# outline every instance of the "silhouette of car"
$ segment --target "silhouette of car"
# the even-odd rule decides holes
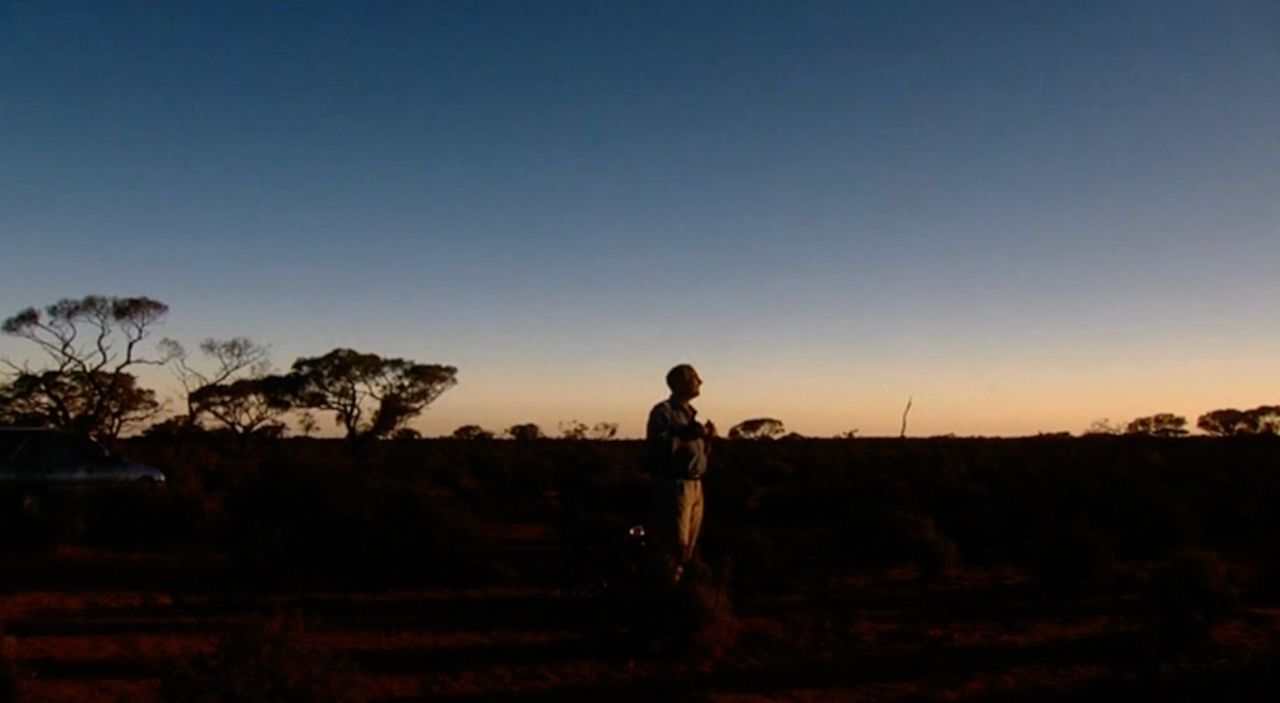
[[[108,487],[157,485],[165,483],[165,475],[155,468],[128,461],[110,452],[86,435],[62,430],[29,428],[0,428],[0,514],[15,510],[28,515],[39,515],[49,508],[50,502],[73,497]]]

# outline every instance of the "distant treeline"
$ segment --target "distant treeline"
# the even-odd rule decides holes
[[[165,303],[146,297],[118,298],[93,295],[78,299],[64,299],[42,309],[26,308],[3,321],[4,334],[29,341],[43,361],[18,364],[4,359],[9,376],[0,381],[0,424],[55,427],[87,433],[108,441],[138,433],[182,439],[206,431],[229,433],[247,443],[251,437],[282,437],[291,431],[308,437],[318,430],[317,413],[329,414],[342,432],[349,452],[357,456],[371,440],[419,436],[408,424],[457,382],[457,367],[337,348],[319,356],[297,358],[286,373],[274,373],[267,346],[244,337],[202,340],[194,353],[174,339],[151,341],[156,327],[170,311]],[[1280,433],[1280,406],[1262,406],[1248,410],[1217,409],[1198,417],[1196,427],[1213,436]],[[1187,419],[1167,412],[1133,420],[1123,427],[1102,419],[1086,429],[1086,434],[1137,434],[1164,437],[1187,436]],[[548,438],[544,430],[535,423],[520,423],[496,432],[469,423],[452,433],[459,439],[509,439],[526,441]],[[777,418],[749,418],[728,429],[728,439],[796,439]],[[134,371],[147,365],[169,368],[179,390],[178,409],[159,399],[155,390],[141,386]],[[572,440],[616,438],[618,423],[601,422],[591,425],[573,420],[559,424],[559,437]],[[841,439],[857,437],[857,429],[840,434]]]

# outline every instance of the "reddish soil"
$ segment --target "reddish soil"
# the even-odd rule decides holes
[[[739,634],[734,644],[693,657],[648,656],[604,644],[591,633],[591,616],[553,586],[532,584],[464,591],[242,595],[212,587],[224,562],[216,555],[196,553],[133,555],[65,548],[43,556],[0,558],[0,618],[19,666],[25,671],[21,700],[28,703],[86,703],[155,700],[159,681],[177,660],[210,650],[220,629],[239,618],[276,609],[300,611],[312,619],[316,644],[351,657],[372,700],[624,701],[683,700],[749,703],[769,701],[1086,700],[1142,682],[1174,692],[1219,691],[1223,681],[1273,681],[1259,668],[1280,643],[1280,610],[1240,608],[1191,649],[1165,652],[1151,636],[1138,598],[1124,589],[1064,596],[1040,592],[1024,573],[1015,569],[965,570],[946,585],[921,585],[910,567],[871,572],[784,597],[754,598],[738,604]],[[532,528],[511,536],[509,554],[530,567],[555,561],[558,547]]]

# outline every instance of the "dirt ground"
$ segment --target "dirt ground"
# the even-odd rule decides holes
[[[589,604],[568,596],[549,579],[526,578],[507,586],[461,591],[244,595],[219,586],[226,559],[209,553],[121,554],[65,547],[43,555],[0,558],[0,617],[9,649],[23,671],[20,699],[28,703],[153,702],[161,679],[181,659],[209,650],[226,624],[266,611],[302,612],[312,624],[311,636],[320,648],[344,654],[355,663],[368,696],[374,701],[713,701],[717,703],[960,700],[1095,700],[1101,696],[1155,693],[1175,700],[1269,700],[1275,693],[1274,653],[1280,640],[1280,609],[1238,608],[1193,647],[1171,648],[1152,637],[1141,599],[1123,588],[1055,595],[1037,587],[1025,572],[1010,568],[961,570],[947,584],[923,585],[910,567],[865,572],[780,596],[750,598],[736,604],[736,640],[719,650],[684,656],[654,655],[602,643]],[[525,529],[507,538],[507,554],[527,574],[554,573],[559,552],[553,538]]]

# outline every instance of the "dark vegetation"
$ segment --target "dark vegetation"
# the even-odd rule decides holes
[[[718,445],[706,483],[708,505],[699,565],[678,589],[642,583],[591,598],[586,622],[601,640],[639,657],[684,654],[718,657],[742,645],[736,612],[741,604],[785,596],[840,598],[842,579],[874,569],[911,567],[921,588],[947,584],[964,569],[1014,567],[1032,575],[1025,592],[1049,600],[1113,596],[1133,601],[1153,656],[1197,650],[1214,629],[1243,608],[1277,603],[1276,555],[1280,553],[1280,437],[1182,438],[1096,436],[1087,438],[999,440],[963,439],[725,440]],[[124,454],[166,470],[169,486],[90,502],[38,548],[72,543],[126,551],[201,550],[230,556],[225,569],[199,586],[237,593],[363,592],[541,583],[571,587],[579,565],[608,551],[628,526],[644,523],[649,496],[636,442],[583,440],[399,439],[378,441],[354,459],[342,439],[258,439],[246,445],[233,435],[200,432],[184,439],[145,437],[123,441]],[[268,628],[226,635],[216,655],[184,666],[165,686],[170,700],[237,700],[235,682],[261,677],[260,686],[277,687],[275,666],[305,669],[306,655],[292,653],[301,625],[278,620]],[[563,552],[541,566],[507,560],[498,545],[510,525],[546,525]],[[294,697],[261,700],[339,700],[300,692]],[[17,674],[0,666],[0,689]],[[32,549],[8,539],[8,554]],[[249,650],[271,652],[266,659],[246,656]]]
[[[1017,565],[1035,569],[1049,586],[1074,588],[1113,582],[1120,564],[1210,551],[1227,561],[1256,564],[1257,593],[1273,593],[1280,521],[1279,436],[1161,439],[1136,436],[1024,439],[722,441],[706,481],[708,503],[701,550],[707,564],[730,563],[735,594],[767,593],[828,579],[842,570],[907,563],[917,565],[922,579],[943,581],[959,566]],[[142,437],[122,442],[127,456],[160,467],[171,477],[169,486],[99,495],[61,524],[56,540],[125,549],[155,548],[192,543],[222,546],[234,553],[245,577],[293,585],[336,584],[345,587],[473,583],[514,576],[494,559],[493,538],[505,523],[551,524],[566,543],[582,553],[605,545],[626,527],[646,521],[648,479],[639,471],[639,442],[625,441],[409,439],[380,441],[358,460],[345,453],[342,441],[299,438],[256,441],[246,447],[231,437],[208,432],[182,442]]]

